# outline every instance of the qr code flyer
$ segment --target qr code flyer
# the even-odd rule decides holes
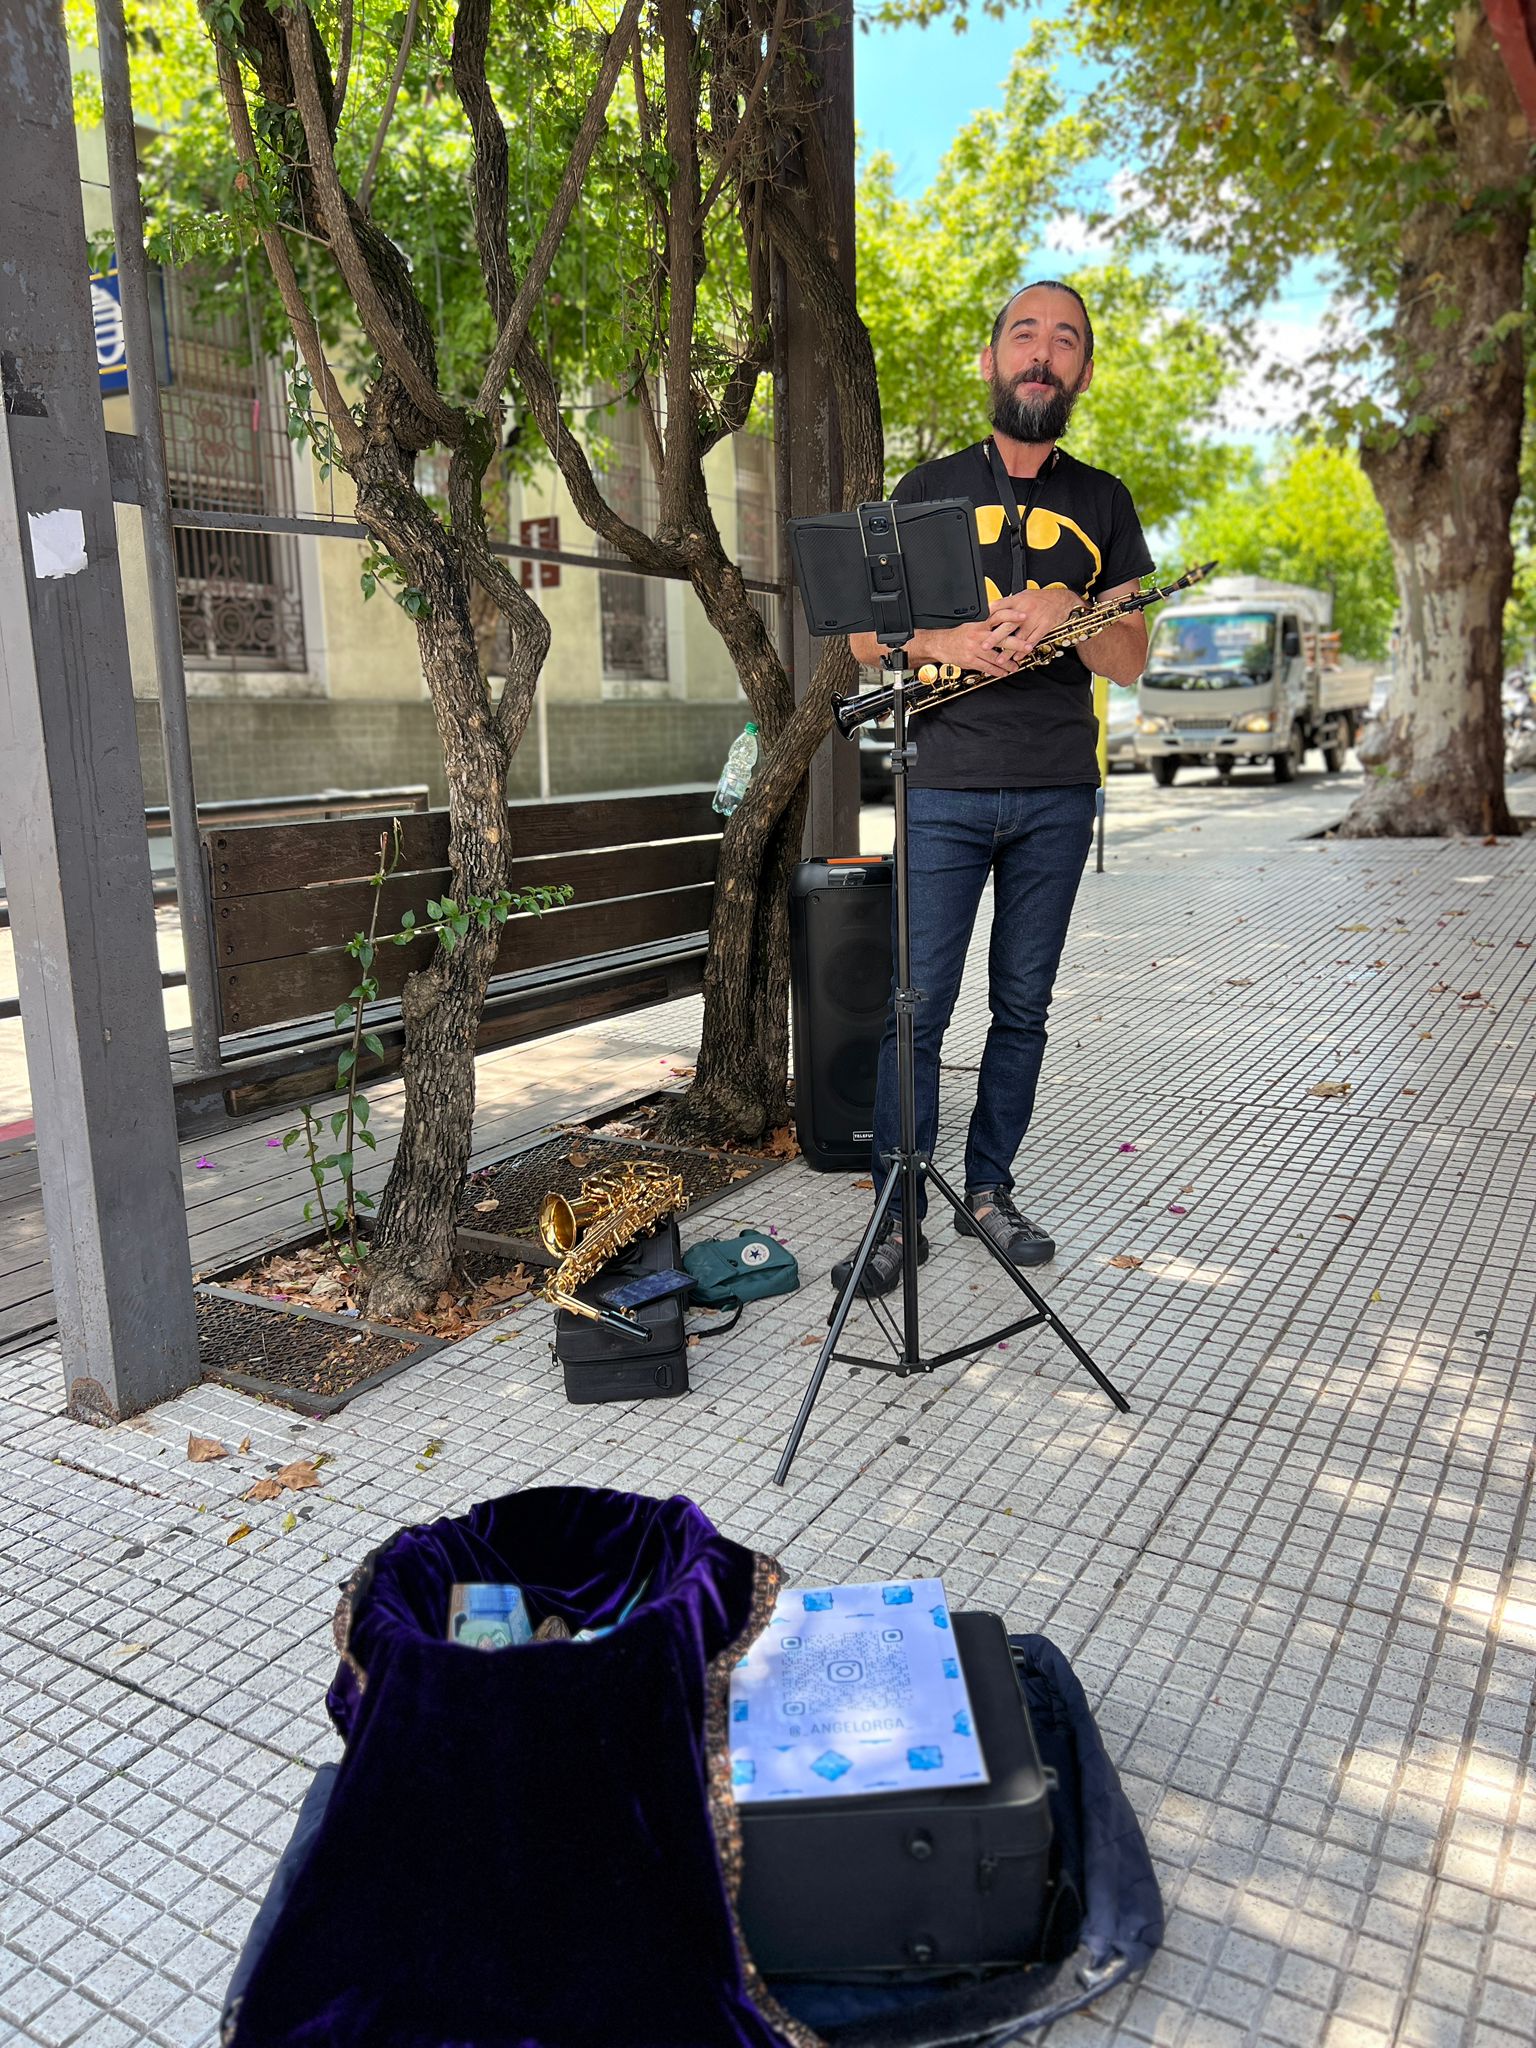
[[[733,1784],[738,1802],[854,1796],[988,1780],[941,1580],[918,1580],[782,1591],[769,1625],[732,1675],[731,1746]]]

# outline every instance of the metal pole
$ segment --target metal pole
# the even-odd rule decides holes
[[[194,1053],[200,1070],[218,1063],[219,1033],[211,920],[199,846],[194,774],[181,637],[170,493],[150,313],[148,275],[122,0],[96,0],[104,127],[137,466],[170,824]]]
[[[923,1168],[918,1164],[915,1095],[916,1068],[914,1006],[923,994],[911,987],[910,924],[908,897],[908,828],[907,777],[913,750],[909,745],[905,693],[909,677],[904,667],[893,674],[894,745],[892,758],[894,825],[894,881],[896,917],[896,976],[894,994],[902,1169],[903,1338],[899,1370],[917,1370],[921,1365],[917,1267]],[[906,662],[904,649],[897,659]]]
[[[70,1414],[112,1422],[195,1384],[199,1366],[184,1199],[154,934],[151,885],[109,462],[94,344],[68,47],[58,0],[0,0],[0,32],[11,88],[0,210],[0,682],[0,817],[50,1252]]]

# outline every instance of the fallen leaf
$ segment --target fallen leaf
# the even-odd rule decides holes
[[[266,1476],[256,1482],[241,1498],[248,1502],[259,1502],[279,1498],[285,1489],[276,1477]]]
[[[1252,979],[1247,978],[1229,978],[1226,985],[1243,988],[1249,987],[1253,985]]]
[[[247,1523],[241,1523],[226,1540],[226,1548],[238,1542],[252,1533],[252,1526]]]
[[[438,1295],[435,1306],[438,1312],[445,1312],[454,1307],[455,1303],[455,1298],[451,1291],[444,1290]]]
[[[248,1435],[242,1439],[238,1447],[237,1455],[245,1455],[250,1451],[252,1438]]]
[[[1342,925],[1336,928],[1339,932],[1352,933],[1363,933],[1368,932],[1373,928],[1368,924],[1352,924],[1350,925]]]
[[[1309,1095],[1316,1097],[1335,1098],[1348,1096],[1352,1089],[1352,1083],[1348,1081],[1333,1081],[1316,1084],[1308,1090]]]
[[[1133,1153],[1138,1149],[1136,1144],[1131,1142],[1120,1143],[1118,1150],[1122,1153]]]
[[[189,1433],[187,1453],[188,1460],[192,1462],[211,1462],[228,1456],[227,1448],[218,1440]]]
[[[433,1436],[428,1442],[422,1453],[423,1458],[430,1460],[440,1454],[445,1447],[445,1440]]]
[[[1180,1205],[1169,1205],[1167,1213],[1177,1216],[1182,1216],[1188,1213],[1187,1208]]]
[[[112,1654],[125,1659],[146,1651],[150,1646],[141,1642],[130,1641],[122,1643],[113,1647]]]
[[[1482,839],[1481,844],[1486,847],[1494,847],[1498,845],[1500,840],[1495,836],[1490,836]]]
[[[1380,1290],[1376,1289],[1371,1292],[1370,1299],[1373,1302],[1380,1302],[1383,1298]]]
[[[813,1332],[799,1340],[801,1346],[819,1345],[823,1340],[821,1334]]]
[[[688,1347],[696,1347],[700,1342],[700,1337],[697,1335],[690,1335],[687,1340]]]
[[[1414,1096],[1419,1092],[1416,1088],[1410,1087],[1404,1087],[1401,1091],[1402,1094],[1408,1096]]]
[[[213,1163],[205,1156],[200,1156],[195,1163],[197,1169],[202,1170],[213,1170]]]
[[[285,1513],[280,1526],[283,1533],[291,1533],[297,1526],[297,1517],[291,1510]]]
[[[281,1467],[275,1475],[276,1480],[291,1490],[301,1490],[318,1486],[319,1482],[315,1464],[307,1460],[298,1460]]]
[[[1352,1225],[1357,1219],[1352,1215],[1347,1214],[1343,1212],[1335,1212],[1334,1220],[1339,1220]]]
[[[1141,1267],[1144,1261],[1141,1257],[1127,1253],[1121,1253],[1112,1256],[1108,1263],[1113,1267],[1124,1269],[1132,1269]]]
[[[857,1190],[873,1190],[873,1182],[871,1178],[862,1178],[853,1181],[852,1186]]]
[[[500,1205],[499,1198],[492,1197],[473,1204],[476,1213],[489,1213],[498,1209]]]

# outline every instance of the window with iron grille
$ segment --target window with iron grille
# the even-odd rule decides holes
[[[735,459],[738,565],[746,578],[773,582],[778,576],[776,540],[775,447],[771,438],[744,430],[732,437]],[[768,593],[751,591],[749,598],[764,620],[771,638],[777,638],[779,599]]]
[[[178,510],[251,519],[294,512],[292,457],[279,378],[270,359],[253,350],[254,335],[238,311],[211,311],[199,304],[187,280],[168,273],[166,294],[172,381],[161,397],[172,506]],[[183,652],[188,667],[304,671],[307,664],[297,539],[295,535],[213,525],[176,527],[174,537]]]
[[[604,697],[671,694],[667,624],[667,594],[664,580],[605,568],[598,575]],[[659,493],[642,443],[638,407],[624,404],[600,424],[607,445],[600,469],[601,485],[613,508],[629,523],[652,533],[659,515]],[[620,551],[599,536],[596,552],[614,561],[624,560]]]

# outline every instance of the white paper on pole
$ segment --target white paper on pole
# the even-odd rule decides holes
[[[74,508],[62,508],[50,512],[28,515],[29,535],[35,576],[40,579],[63,577],[76,574],[87,566],[82,513]]]
[[[934,1578],[827,1588],[798,1588],[781,1592],[770,1624],[732,1674],[731,1743],[733,1788],[739,1803],[884,1793],[905,1789],[986,1782],[988,1776],[956,1647],[942,1582]]]

